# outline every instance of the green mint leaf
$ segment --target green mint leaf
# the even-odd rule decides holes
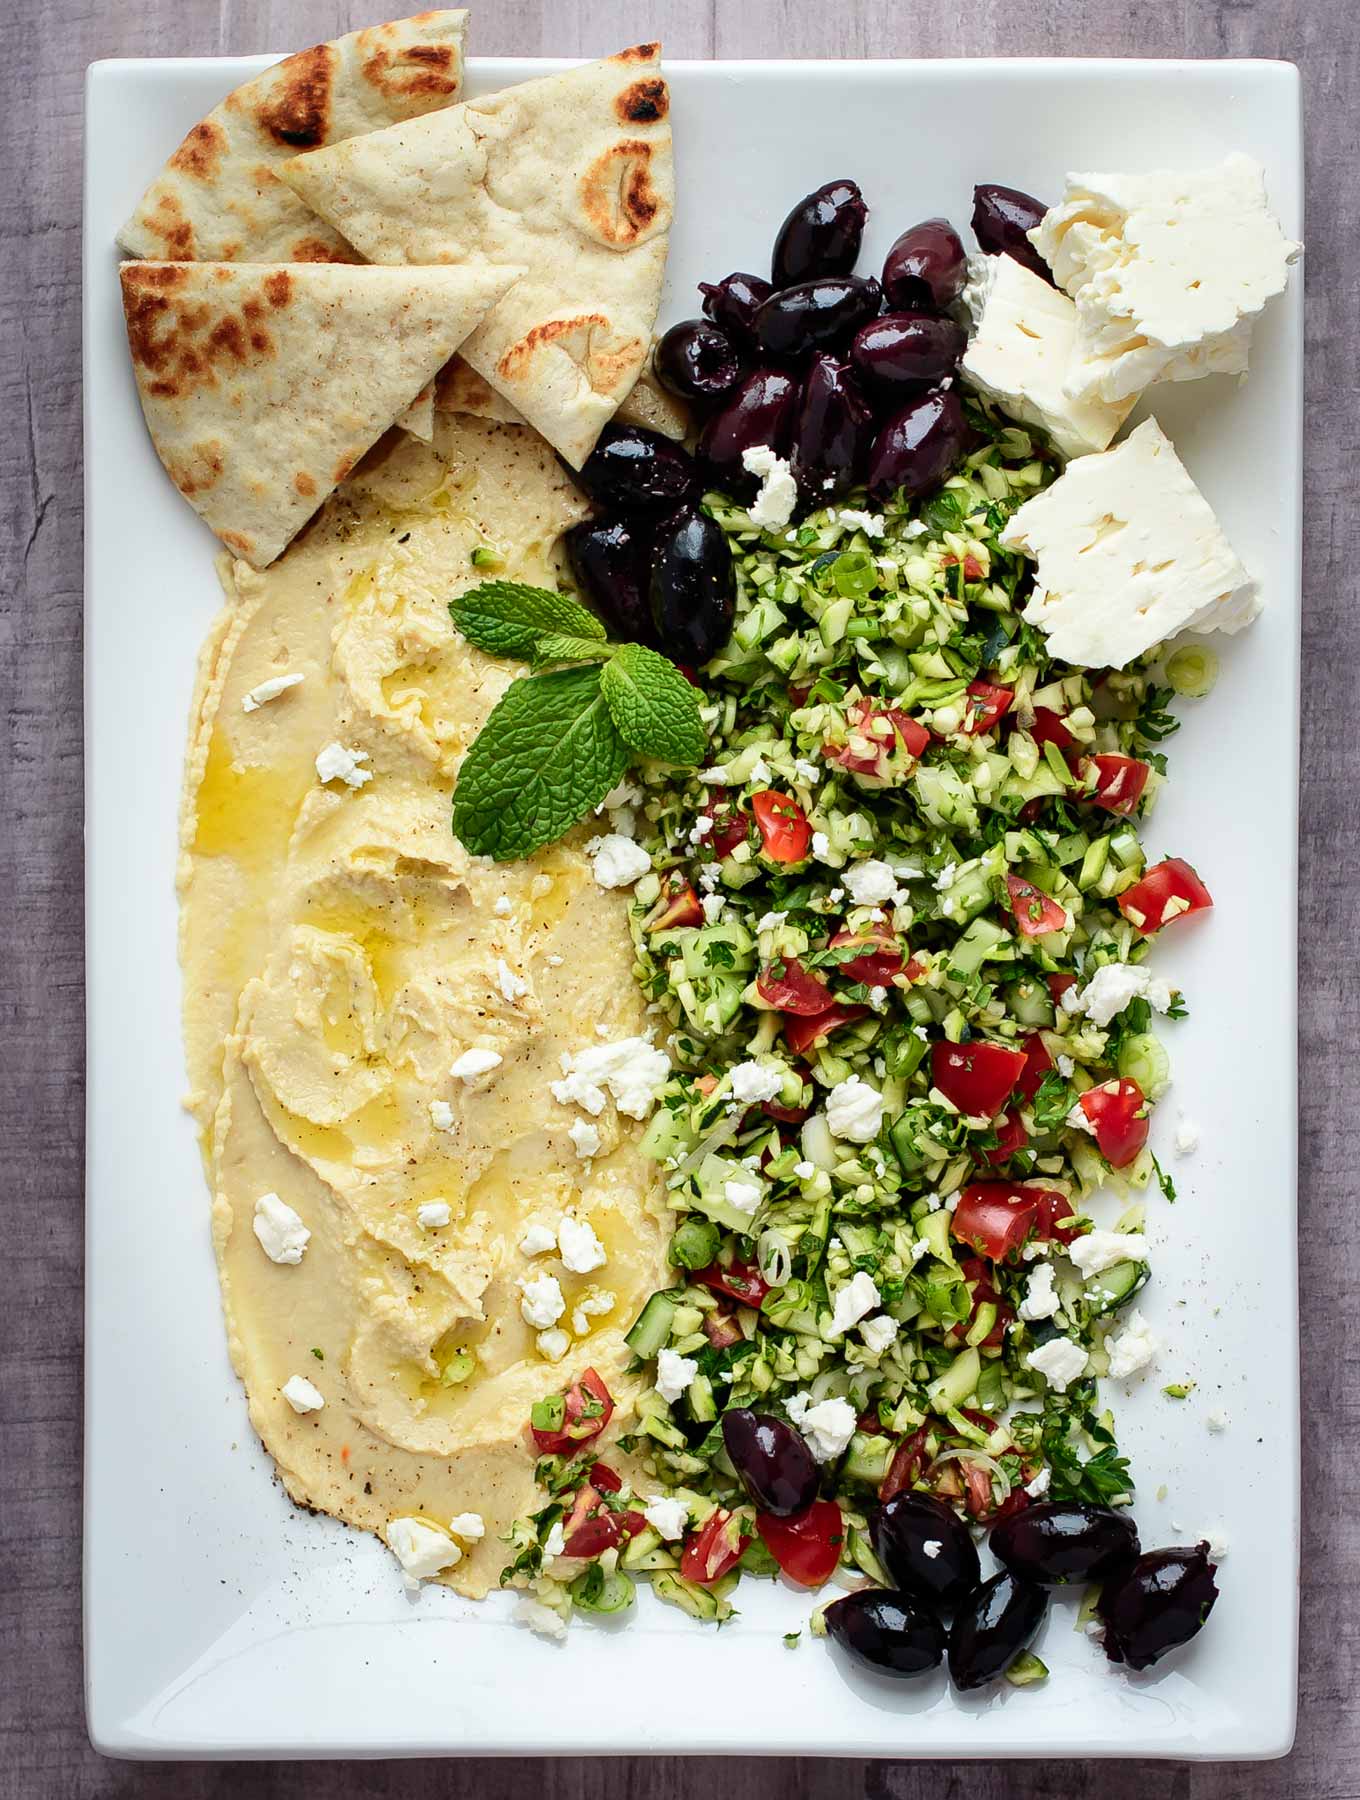
[[[603,671],[600,688],[621,738],[637,754],[671,765],[694,767],[703,759],[707,740],[700,714],[698,692],[667,658],[639,644],[620,645]]]
[[[567,634],[580,638],[604,640],[606,631],[597,618],[572,597],[512,581],[488,581],[468,590],[450,602],[449,609],[455,627],[475,646],[494,656],[529,657],[544,634]]]
[[[499,701],[462,764],[453,801],[453,832],[470,852],[508,861],[523,858],[560,838],[618,783],[631,758],[601,695],[601,670],[596,666],[560,670],[515,681]]]
[[[596,662],[606,660],[613,654],[613,647],[600,639],[573,635],[568,633],[553,632],[544,635],[537,640],[532,651],[532,661],[535,668],[561,662]]]

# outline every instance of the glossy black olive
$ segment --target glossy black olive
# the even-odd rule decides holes
[[[1088,1503],[1059,1501],[1034,1504],[1005,1518],[993,1528],[988,1542],[993,1552],[1013,1573],[1040,1584],[1055,1585],[1068,1582],[1103,1581],[1137,1558],[1140,1546],[1136,1525],[1130,1514]]]
[[[959,235],[945,218],[923,220],[900,235],[889,251],[883,267],[882,285],[890,305],[896,309],[913,310],[925,307],[943,310],[957,298],[964,284],[966,273],[966,255]]]
[[[650,586],[650,608],[663,650],[676,661],[695,668],[705,663],[723,647],[730,635],[735,607],[734,577],[730,547],[720,526],[693,506],[686,506],[660,524],[654,540]]]
[[[974,1541],[959,1516],[943,1501],[929,1494],[905,1491],[886,1502],[869,1521],[873,1550],[896,1585],[946,1609],[959,1603],[980,1581],[980,1562]]]
[[[836,179],[808,195],[790,211],[777,236],[772,259],[772,281],[777,288],[817,277],[850,274],[858,257],[868,210],[856,182]]]
[[[786,287],[772,294],[758,309],[754,321],[760,351],[774,359],[795,360],[818,350],[832,350],[845,345],[860,327],[877,315],[883,297],[877,280],[852,276],[818,278]]]
[[[1097,1610],[1105,1625],[1104,1644],[1108,1658],[1137,1670],[1147,1669],[1169,1652],[1193,1638],[1207,1620],[1218,1594],[1206,1541],[1192,1547],[1169,1548],[1143,1554],[1125,1573],[1103,1587]]]
[[[920,1675],[939,1665],[945,1648],[945,1632],[938,1618],[925,1604],[911,1595],[880,1589],[863,1589],[836,1600],[825,1609],[824,1618],[830,1635],[857,1659],[877,1671],[902,1676]]]
[[[708,318],[726,332],[734,342],[749,349],[754,347],[754,315],[760,305],[773,291],[771,283],[757,276],[742,272],[733,272],[717,284],[701,283],[700,290],[704,296],[703,309]]]
[[[955,1686],[964,1691],[981,1687],[1003,1675],[1013,1660],[1033,1642],[1047,1610],[1047,1596],[1043,1589],[1004,1570],[980,1585],[959,1606],[949,1633],[948,1652],[949,1671]]]
[[[936,489],[965,449],[968,428],[957,392],[951,390],[932,390],[910,403],[882,428],[872,448],[867,473],[868,486],[873,497],[883,501],[899,488],[913,497],[920,497]]]
[[[673,326],[659,341],[654,356],[654,368],[657,379],[667,390],[686,401],[705,402],[720,398],[735,386],[742,374],[742,359],[730,336],[709,320],[689,320]]]
[[[967,343],[967,332],[953,321],[927,313],[902,311],[885,314],[863,325],[856,334],[850,349],[850,361],[868,390],[888,401],[904,402],[912,393],[941,380],[955,369]]]
[[[1043,203],[1024,192],[995,184],[982,184],[975,187],[972,229],[981,249],[990,254],[1008,254],[1052,285],[1054,280],[1047,265],[1029,240],[1027,233],[1039,224],[1047,210]]]
[[[739,497],[753,492],[758,484],[745,470],[741,457],[746,449],[767,445],[779,455],[786,455],[790,448],[800,390],[798,380],[786,371],[759,367],[745,379],[709,419],[698,442],[697,458],[704,481]]]
[[[648,592],[651,546],[650,524],[638,520],[584,521],[565,534],[568,557],[578,583],[614,638],[656,647],[658,641],[649,606]]]
[[[680,445],[658,433],[633,425],[613,423],[606,425],[576,479],[595,502],[613,511],[670,509],[695,495],[696,475],[692,458]]]
[[[862,481],[875,428],[872,411],[859,389],[847,364],[828,355],[814,358],[804,382],[794,433],[792,461],[801,489],[814,505],[821,506]]]
[[[760,1510],[785,1518],[803,1510],[817,1497],[818,1478],[816,1462],[803,1438],[792,1426],[775,1417],[739,1407],[728,1411],[722,1417],[722,1434],[726,1451],[745,1489]]]

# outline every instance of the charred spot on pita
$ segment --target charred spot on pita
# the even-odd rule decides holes
[[[266,276],[263,284],[265,295],[272,307],[279,309],[287,305],[292,296],[293,279],[286,269],[279,269]]]
[[[655,62],[660,55],[661,47],[659,43],[654,42],[633,46],[618,53],[607,60],[616,63],[623,64]]]
[[[456,95],[460,87],[461,70],[456,48],[450,44],[409,45],[394,55],[383,45],[363,60],[364,76],[374,88],[388,96],[447,98]]]
[[[649,78],[634,83],[620,94],[615,103],[616,113],[624,123],[645,124],[658,122],[667,115],[669,104],[667,83],[661,78]]]
[[[217,172],[228,146],[225,131],[210,118],[205,118],[192,128],[169,160],[170,166],[185,174],[204,181],[210,180]]]
[[[279,143],[300,149],[314,148],[325,143],[329,132],[336,53],[331,45],[321,44],[293,56],[280,65],[279,80],[269,98],[261,107],[257,116],[261,128]]]
[[[651,181],[652,145],[642,140],[625,138],[600,155],[581,178],[581,201],[586,222],[603,244],[625,249],[641,242],[664,218],[665,208]]]

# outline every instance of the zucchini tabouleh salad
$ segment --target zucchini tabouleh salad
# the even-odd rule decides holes
[[[1079,343],[1077,311],[1033,249],[1056,214],[1007,190],[979,190],[972,343],[956,318],[966,259],[951,228],[934,220],[899,239],[880,284],[851,275],[864,203],[844,181],[810,196],[781,232],[772,285],[741,275],[706,290],[708,320],[674,328],[657,355],[663,385],[708,409],[696,456],[632,426],[606,434],[581,479],[609,516],[579,528],[572,555],[581,588],[613,627],[681,664],[706,747],[687,769],[615,714],[627,753],[609,771],[593,853],[601,885],[630,888],[636,967],[656,1030],[622,1051],[655,1101],[643,1139],[674,1209],[670,1284],[649,1298],[626,1341],[652,1383],[620,1436],[609,1390],[592,1369],[532,1411],[544,1507],[515,1526],[505,1575],[531,1624],[559,1635],[573,1610],[615,1614],[632,1605],[637,1579],[700,1620],[728,1620],[743,1576],[841,1587],[812,1623],[880,1670],[910,1675],[947,1661],[958,1687],[1047,1674],[1030,1649],[1055,1584],[1094,1583],[1082,1614],[1112,1659],[1142,1669],[1198,1632],[1217,1595],[1207,1544],[1143,1552],[1129,1510],[1135,1486],[1101,1390],[1148,1367],[1158,1346],[1135,1301],[1149,1277],[1148,1198],[1172,1185],[1148,1147],[1149,1115],[1170,1079],[1153,1018],[1183,1016],[1182,994],[1148,963],[1159,932],[1213,905],[1189,861],[1149,854],[1140,831],[1165,777],[1172,698],[1209,692],[1217,659],[1179,631],[1240,628],[1255,614],[1254,590],[1163,435],[1150,423],[1108,451],[1133,392],[1062,411],[1065,388],[977,373],[993,295],[1021,276],[1043,292],[1025,302]],[[1084,505],[1094,548],[1128,530],[1126,589],[1107,555],[1087,597],[1055,579],[1058,526]],[[652,575],[602,580],[603,554],[641,545]],[[1161,533],[1183,577],[1138,594]],[[566,1074],[560,1095],[596,1112],[604,1102]],[[1000,1570],[984,1580],[977,1545],[983,1528]],[[541,660],[575,659],[562,638]],[[1155,515],[1179,491],[1181,515]]]

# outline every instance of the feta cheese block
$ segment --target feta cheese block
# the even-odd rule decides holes
[[[1077,356],[1078,316],[1075,302],[1008,255],[986,255],[970,258],[963,298],[973,320],[972,334],[960,366],[963,378],[1015,420],[1044,429],[1064,455],[1074,457],[1106,449],[1132,407],[1132,399],[1112,406],[1101,399],[1073,399],[1066,388]]]
[[[1114,449],[1073,462],[1053,485],[1019,508],[1001,533],[1000,543],[1037,561],[1034,593],[1022,616],[1047,634],[1052,655],[1077,666],[1121,668],[1163,640],[1187,630],[1237,632],[1257,616],[1261,604],[1257,586],[1231,548],[1214,515],[1158,423],[1150,418]]]
[[[1302,246],[1286,238],[1268,207],[1263,169],[1249,157],[1235,153],[1213,168],[1188,172],[1163,170],[1140,174],[1069,174],[1064,197],[1028,235],[1078,309],[1079,343],[1067,390],[1074,397],[1117,403],[1134,397],[1153,381],[1193,379],[1213,372],[1246,371],[1252,324],[1270,298],[1284,290],[1289,268]]]

